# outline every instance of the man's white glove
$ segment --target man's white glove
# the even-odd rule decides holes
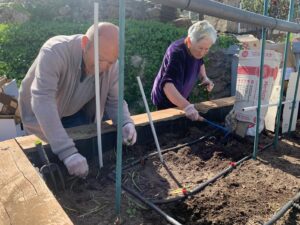
[[[214,86],[214,83],[206,76],[205,76],[202,81],[200,85],[201,85],[205,86],[208,92],[211,92]]]
[[[187,118],[188,118],[193,121],[203,121],[203,117],[200,116],[198,111],[195,109],[194,104],[190,104],[184,108],[185,113]]]
[[[128,123],[124,125],[122,129],[123,141],[124,144],[128,146],[135,144],[137,137],[137,135],[134,124],[132,123]]]
[[[85,178],[88,174],[89,169],[86,158],[81,155],[82,154],[76,153],[72,155],[71,155],[63,160],[64,163],[70,175],[74,175],[80,177]]]

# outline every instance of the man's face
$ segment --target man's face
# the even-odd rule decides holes
[[[189,39],[189,48],[191,53],[196,59],[200,59],[204,57],[208,52],[213,43],[213,41],[209,38],[206,38],[202,39],[196,43],[193,44]]]
[[[110,40],[105,39],[100,37],[99,40],[99,72],[100,74],[104,72],[108,71],[112,64],[113,64],[117,61],[118,57],[118,42]],[[86,73],[89,75],[94,75],[95,73],[95,66],[94,49],[94,45],[93,43],[89,43],[84,52],[85,64]]]

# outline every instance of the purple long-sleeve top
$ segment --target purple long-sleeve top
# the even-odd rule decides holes
[[[184,98],[188,99],[191,92],[199,77],[200,68],[203,64],[203,59],[197,59],[192,56],[189,50],[184,42],[185,38],[182,38],[172,43],[168,48],[164,56],[162,64],[154,82],[151,94],[151,98],[154,105],[159,109],[169,108],[172,107],[176,107],[166,96],[163,89],[166,83],[173,83],[176,88],[179,92]]]

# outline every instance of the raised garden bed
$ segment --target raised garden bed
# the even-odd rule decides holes
[[[289,140],[281,140],[278,149],[268,148],[259,153],[257,160],[248,159],[225,176],[220,178],[213,184],[206,187],[198,193],[183,200],[165,204],[157,205],[167,214],[183,224],[221,224],[225,225],[238,224],[262,224],[270,219],[274,213],[278,210],[299,191],[300,181],[300,164],[299,131]],[[180,186],[185,187],[187,191],[191,191],[200,184],[213,177],[246,156],[251,155],[253,147],[251,141],[246,139],[240,140],[229,138],[225,143],[221,132],[212,133],[213,128],[208,126],[192,127],[187,128],[181,128],[174,132],[166,133],[158,137],[163,150],[164,149],[193,141],[203,136],[208,137],[195,144],[164,153],[165,167],[160,162],[158,156],[144,160],[124,171],[123,184],[127,187],[139,193],[146,198],[155,201],[164,201],[182,196]],[[90,161],[91,171],[86,180],[72,179],[67,180],[67,190],[56,194],[57,199],[75,224],[113,224],[116,218],[114,197],[115,193],[115,184],[106,176],[114,170],[115,158],[115,153],[111,151],[105,154],[105,168],[98,171],[95,160]],[[169,224],[161,216],[127,193],[123,191],[121,222],[123,224],[137,225],[144,224]],[[155,151],[155,144],[138,144],[131,148],[124,149],[123,160],[124,165]],[[297,210],[293,208],[276,224],[300,224],[300,218]],[[261,134],[261,147],[271,142],[273,137]]]

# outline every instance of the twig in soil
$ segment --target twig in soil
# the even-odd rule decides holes
[[[105,205],[103,206],[102,207],[98,206],[85,213],[78,216],[80,218],[87,216],[91,214],[99,211],[105,207]]]
[[[97,171],[96,180],[97,178],[97,181],[100,176],[100,169],[98,169]]]
[[[72,180],[79,178],[75,176],[70,176],[66,178],[66,182],[69,182],[74,181]]]
[[[134,157],[130,157],[124,161],[125,166],[126,165],[133,161],[134,161],[135,158]]]
[[[70,208],[64,205],[62,205],[63,208],[73,212],[79,212],[77,210]]]
[[[133,203],[138,207],[141,209],[145,210],[149,209],[149,208],[142,205],[134,199],[127,195],[125,195],[127,199]]]
[[[70,191],[73,191],[73,187],[79,180],[78,176],[77,178],[76,176],[74,180],[71,184],[70,187]]]
[[[106,198],[98,197],[100,196],[97,197],[93,194],[95,193],[90,193],[90,197],[93,202],[94,202],[99,206],[103,205],[103,202],[108,203],[109,202]],[[95,199],[101,199],[101,203],[102,202],[101,204],[98,200]]]
[[[127,183],[128,179],[128,174],[126,173],[123,178],[122,183],[125,184]]]
[[[97,200],[96,199],[92,199],[92,200],[95,204],[99,206],[103,205],[103,203],[101,203]],[[109,204],[109,201],[105,201],[107,200],[103,201],[108,204]]]
[[[137,185],[134,179],[135,173],[135,171],[132,172],[132,177],[131,175],[133,185],[137,188],[139,192],[142,192],[141,188]]]

